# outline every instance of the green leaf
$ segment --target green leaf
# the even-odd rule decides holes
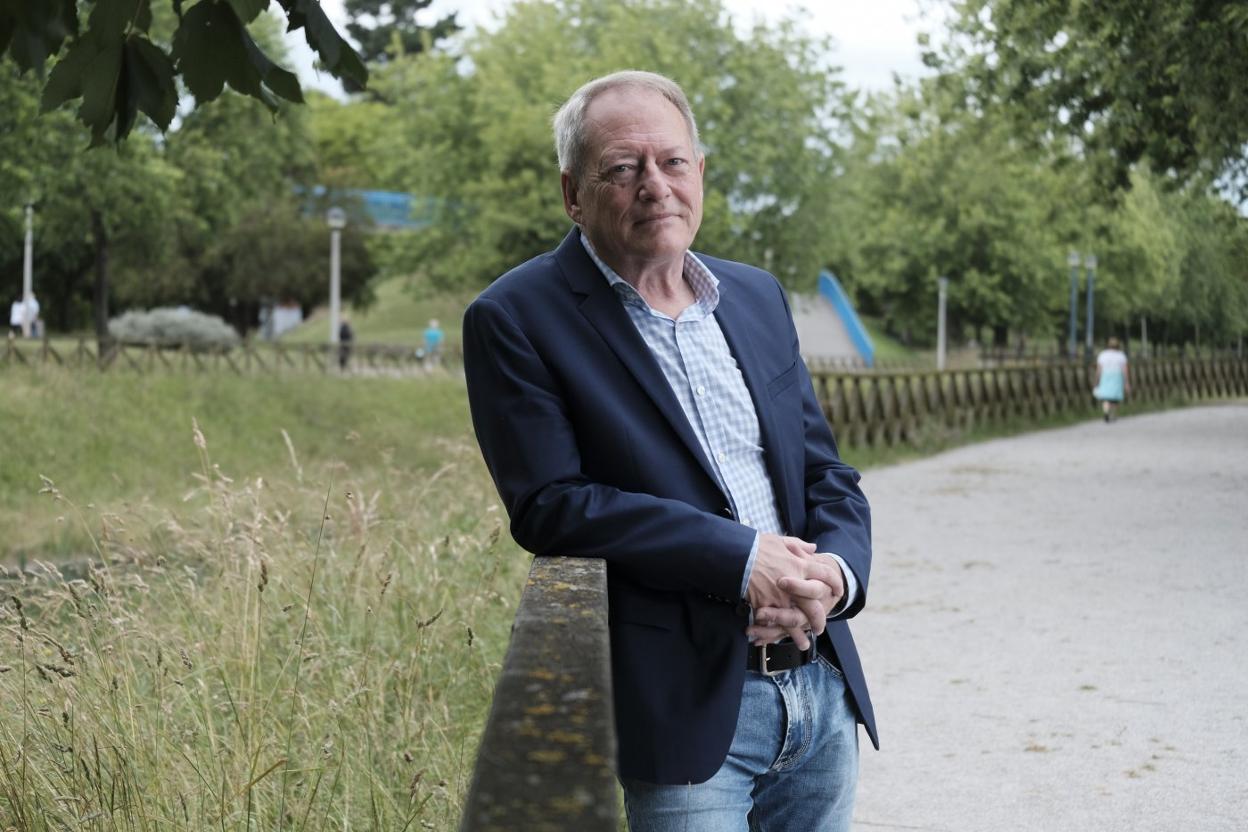
[[[270,5],[269,0],[227,0],[234,9],[239,19],[245,23],[249,23],[257,18]]]
[[[222,26],[217,4],[212,2],[199,2],[184,14],[174,35],[172,56],[177,68],[198,104],[214,100],[222,92],[225,82],[226,63],[231,57],[228,53],[228,43],[217,44],[217,40],[228,37],[229,21],[223,23],[226,31],[219,36],[216,27]],[[217,46],[221,47],[220,54],[215,50]]]
[[[175,84],[173,63],[161,49],[145,37],[135,36],[126,41],[127,97],[163,131],[167,130],[176,112],[178,98]]]
[[[79,33],[79,20],[76,0],[53,0],[52,5],[59,5],[60,11],[60,16],[59,21],[61,30],[71,37],[77,37]]]
[[[0,10],[0,54],[7,48],[9,54],[22,71],[33,69],[42,75],[48,57],[57,53],[67,37],[77,33],[77,12],[74,0],[41,0],[41,2],[5,2]]]
[[[4,53],[12,39],[14,33],[17,27],[17,19],[6,9],[0,9],[0,56]]]
[[[151,15],[150,0],[96,0],[89,18],[89,35],[104,38],[115,38],[119,39],[127,34],[131,28],[147,31],[151,23]]]
[[[54,66],[44,87],[40,105],[41,112],[49,112],[64,103],[82,96],[83,77],[98,48],[93,41],[83,38],[74,43]]]
[[[185,81],[199,104],[218,97],[226,82],[235,90],[259,100],[272,110],[277,110],[278,103],[269,90],[291,101],[301,102],[303,98],[297,78],[271,61],[253,40],[230,3],[204,2],[197,4],[187,11],[174,37],[173,57]]]
[[[288,31],[304,28],[306,41],[311,48],[317,52],[326,68],[336,77],[345,81],[349,80],[362,89],[367,83],[369,74],[367,68],[353,49],[339,34],[317,0],[280,0],[287,11],[289,24]]]
[[[115,118],[114,140],[119,142],[127,136],[138,118],[138,100],[132,93],[130,78],[132,72],[130,54],[127,44],[123,43],[121,58],[119,83],[115,92],[113,109]],[[92,146],[103,143],[104,133],[102,132],[97,136],[93,136]]]
[[[106,42],[97,42],[97,49],[85,67],[82,76],[82,94],[83,102],[79,110],[79,119],[92,130],[92,146],[102,145],[109,127],[121,114],[118,98],[121,87],[123,49],[121,40],[110,40]]]
[[[302,91],[297,76],[281,68],[268,58],[250,36],[244,31],[244,40],[249,60],[266,86],[278,95],[292,102],[303,103]]]

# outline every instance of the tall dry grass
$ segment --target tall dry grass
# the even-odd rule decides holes
[[[89,535],[96,552],[87,563],[39,563],[23,572],[0,570],[0,830],[310,829],[453,829],[470,774],[473,757],[528,561],[511,543],[475,447],[463,440],[445,440],[440,470],[417,478],[392,469],[358,475],[340,466],[309,475],[288,439],[289,475],[278,480],[234,481],[213,462],[210,442],[194,428],[201,465],[182,512],[97,515],[47,481],[44,494]]]

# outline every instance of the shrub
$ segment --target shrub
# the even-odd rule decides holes
[[[185,307],[171,308],[158,308],[147,311],[135,310],[129,311],[110,321],[109,330],[112,337],[124,342],[187,344],[198,347],[211,346],[227,347],[237,345],[239,337],[235,330],[220,317],[197,312]]]

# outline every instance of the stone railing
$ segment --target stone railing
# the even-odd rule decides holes
[[[616,832],[619,815],[615,766],[616,744],[611,687],[605,563],[598,559],[537,557],[534,561],[515,619],[511,641],[496,687],[487,724],[479,747],[473,778],[462,818],[460,832]]]

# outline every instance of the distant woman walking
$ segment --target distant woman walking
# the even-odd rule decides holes
[[[1092,394],[1101,402],[1105,423],[1110,422],[1116,418],[1118,405],[1124,400],[1124,395],[1130,392],[1130,385],[1127,356],[1121,351],[1119,339],[1112,337],[1107,341],[1107,348],[1097,355],[1097,384]]]

